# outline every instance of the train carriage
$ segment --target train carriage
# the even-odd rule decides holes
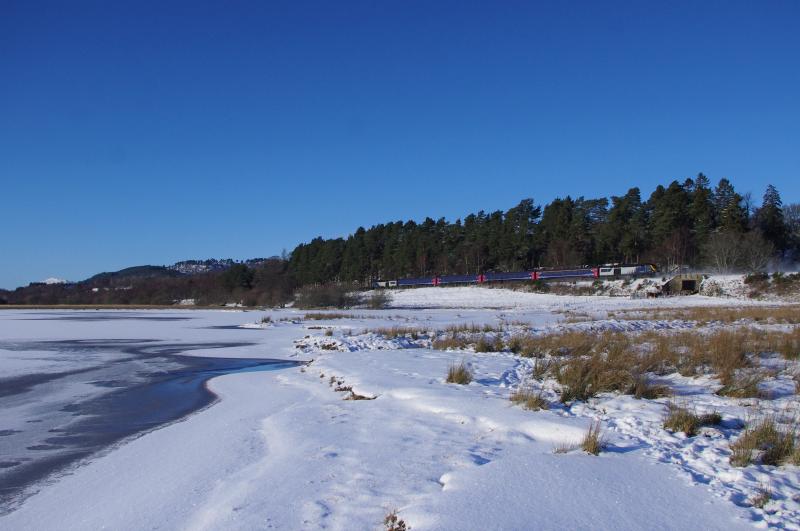
[[[452,285],[479,284],[490,282],[497,282],[537,280],[561,280],[597,278],[611,279],[612,278],[653,276],[659,271],[654,264],[606,264],[601,266],[564,269],[539,269],[532,271],[508,272],[491,272],[475,275],[450,275],[379,281],[373,282],[373,287],[378,288],[410,287]]]

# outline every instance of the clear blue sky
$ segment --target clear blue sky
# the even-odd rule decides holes
[[[165,264],[192,258],[269,256],[314,237],[347,235],[360,225],[425,216],[455,218],[479,210],[507,209],[526,196],[542,204],[557,196],[606,196],[639,185],[646,197],[656,185],[706,172],[713,182],[724,176],[759,199],[767,183],[775,183],[787,203],[800,198],[800,1],[695,2],[469,2],[465,1],[275,2],[45,2],[0,0],[0,287],[8,288],[52,276],[78,280],[100,271],[141,264]]]

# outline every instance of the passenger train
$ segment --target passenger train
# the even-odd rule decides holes
[[[607,264],[602,266],[565,269],[538,269],[530,271],[514,272],[491,272],[475,275],[449,275],[429,277],[399,279],[386,281],[377,281],[373,283],[373,288],[393,288],[471,284],[480,284],[492,282],[552,280],[576,280],[584,278],[607,279],[652,276],[659,272],[655,264]]]

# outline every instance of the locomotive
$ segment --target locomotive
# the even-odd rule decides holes
[[[588,278],[602,279],[627,278],[649,276],[654,275],[659,271],[654,264],[606,264],[601,266],[564,269],[549,269],[541,268],[530,271],[512,272],[490,272],[474,275],[447,275],[430,277],[410,278],[385,281],[377,281],[373,283],[373,288],[393,288],[474,284],[511,281],[564,280]]]

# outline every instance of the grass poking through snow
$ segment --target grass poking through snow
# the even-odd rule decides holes
[[[448,383],[454,383],[464,385],[469,384],[473,379],[472,373],[467,365],[463,361],[457,365],[451,365],[448,370],[446,381]]]
[[[794,461],[796,452],[795,446],[796,428],[792,426],[782,429],[774,416],[766,416],[746,428],[737,440],[730,445],[731,451],[730,461],[733,466],[743,467],[755,463],[759,463],[767,465],[779,465],[786,462]]]
[[[595,456],[599,454],[605,446],[605,442],[602,436],[600,422],[598,421],[591,424],[581,443],[581,449],[590,454]]]
[[[715,412],[708,414],[699,416],[685,408],[672,403],[668,404],[668,411],[663,423],[663,427],[668,430],[674,432],[683,432],[687,437],[691,437],[697,434],[698,429],[703,426],[716,425],[720,424],[722,419],[719,413]]]
[[[510,401],[515,404],[520,405],[524,408],[532,411],[545,410],[549,409],[549,402],[544,397],[541,391],[535,392],[531,387],[522,387],[510,395]]]

